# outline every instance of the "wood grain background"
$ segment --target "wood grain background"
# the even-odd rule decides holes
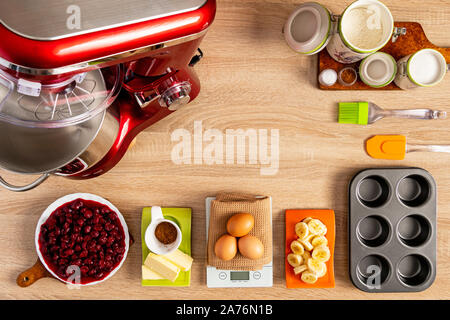
[[[197,100],[140,134],[136,145],[111,172],[93,180],[73,181],[54,176],[36,190],[19,195],[0,189],[0,298],[5,299],[289,299],[450,299],[450,154],[409,154],[404,161],[396,162],[370,159],[364,152],[363,141],[373,134],[405,134],[410,142],[450,144],[449,120],[432,122],[420,121],[385,120],[368,127],[337,124],[337,101],[374,101],[384,107],[412,108],[433,107],[450,112],[449,100],[450,80],[449,75],[438,87],[410,92],[326,92],[318,90],[316,83],[317,57],[298,56],[286,46],[281,31],[290,12],[302,1],[282,0],[239,1],[219,0],[216,20],[201,45],[206,57],[195,67],[204,85]],[[430,171],[438,184],[438,257],[437,278],[432,287],[422,293],[400,294],[366,294],[353,287],[348,277],[347,216],[347,187],[350,179],[359,169],[383,166],[418,166]],[[44,279],[24,290],[15,284],[16,276],[35,262],[34,229],[41,212],[58,197],[74,192],[90,192],[108,198],[122,211],[137,242],[131,249],[123,267],[113,278],[102,284],[79,290],[70,290],[56,280]],[[224,190],[269,195],[273,196],[274,287],[262,289],[207,289],[205,277],[205,197]],[[140,286],[141,254],[139,236],[141,209],[150,205],[193,207],[193,256],[192,285],[188,288],[153,288]],[[335,265],[336,289],[289,290],[284,287],[284,210],[288,208],[329,208],[335,210],[337,231]],[[280,168],[275,176],[261,176],[258,165],[175,165],[171,160],[172,143],[169,136],[177,127],[192,131],[195,120],[202,120],[204,129],[280,129]],[[450,46],[450,2],[446,0],[385,0],[397,21],[416,21],[421,23],[431,41],[440,46]],[[335,13],[342,12],[351,0],[320,1]],[[18,176],[1,171],[5,178],[20,183],[30,181],[31,177]]]

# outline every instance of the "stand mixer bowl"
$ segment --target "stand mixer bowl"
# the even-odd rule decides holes
[[[15,90],[19,81],[3,73],[0,74],[0,102],[0,167],[9,171],[22,174],[43,174],[42,179],[52,173],[58,173],[59,169],[79,158],[84,153],[104,155],[114,142],[118,127],[118,122],[107,109],[115,99],[120,89],[121,77],[121,71],[119,66],[109,68],[109,78],[114,77],[113,83],[106,83],[101,70],[95,70],[83,75],[82,79],[65,81],[59,84],[43,85],[38,96],[25,95]],[[0,184],[13,191],[27,191],[29,186],[21,187],[16,187],[7,183],[2,179]],[[103,143],[95,143],[96,138]]]

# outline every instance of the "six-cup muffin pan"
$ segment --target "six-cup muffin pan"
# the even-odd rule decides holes
[[[369,169],[359,172],[352,180],[349,187],[349,268],[351,280],[356,287],[367,292],[411,292],[422,291],[430,287],[436,277],[436,217],[437,213],[436,196],[436,184],[432,176],[425,170],[418,168],[382,168],[378,169]]]

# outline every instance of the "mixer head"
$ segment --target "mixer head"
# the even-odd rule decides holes
[[[19,77],[34,81],[38,79],[44,81],[61,75],[79,73],[149,56],[151,52],[202,37],[213,20],[215,13],[215,0],[129,0],[125,6],[123,0],[80,0],[76,1],[46,0],[44,6],[41,1],[27,0],[0,1],[0,68],[18,73]]]

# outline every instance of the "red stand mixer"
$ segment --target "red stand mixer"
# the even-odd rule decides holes
[[[40,184],[51,174],[77,179],[93,178],[106,172],[119,162],[138,133],[197,97],[201,85],[192,67],[204,56],[198,47],[215,16],[216,0],[89,0],[70,1],[48,0],[44,6],[39,0],[0,1],[0,167],[12,172],[23,174],[42,174],[37,180],[25,186],[14,186],[0,177],[0,185],[12,191],[27,191]]]

